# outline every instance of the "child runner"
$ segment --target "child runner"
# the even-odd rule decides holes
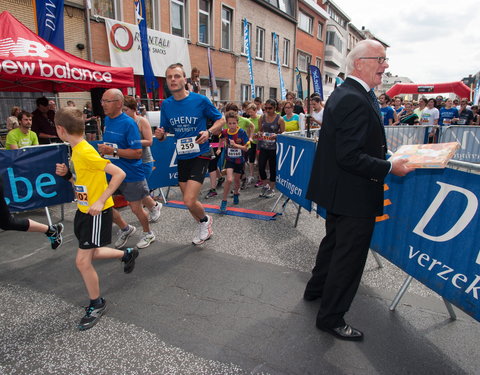
[[[260,117],[257,111],[257,106],[254,104],[250,104],[247,108],[247,113],[250,117],[249,118],[252,123],[253,123],[254,127],[253,132],[250,137],[250,147],[248,150],[248,164],[250,175],[247,180],[247,184],[251,184],[255,181],[254,176],[254,167],[257,155],[257,134],[259,130],[258,125],[258,121]],[[257,183],[261,181],[259,177]]]
[[[79,243],[76,258],[76,265],[84,281],[90,301],[89,306],[85,308],[86,312],[77,327],[81,330],[85,330],[94,326],[106,310],[106,301],[101,297],[98,276],[92,264],[92,260],[117,258],[124,262],[124,272],[129,273],[133,271],[139,251],[135,249],[118,250],[104,246],[111,242],[113,213],[112,212],[113,200],[111,196],[120,185],[125,177],[125,172],[106,159],[100,157],[97,152],[83,137],[85,127],[82,112],[74,107],[66,107],[59,110],[55,116],[56,129],[59,136],[62,140],[69,143],[72,148],[72,171],[64,163],[56,165],[56,174],[73,183],[76,195],[78,208],[74,221],[74,231]],[[105,172],[111,175],[111,182],[107,184]]]
[[[238,124],[238,114],[234,111],[229,111],[225,116],[228,128],[222,130],[218,153],[219,155],[223,146],[226,150],[225,159],[226,157],[225,168],[227,172],[227,176],[224,187],[223,198],[220,209],[221,213],[225,213],[227,208],[227,198],[233,179],[235,182],[233,200],[233,204],[238,204],[239,200],[240,178],[244,168],[245,160],[244,154],[247,150],[249,142],[249,138],[245,130],[241,129]]]

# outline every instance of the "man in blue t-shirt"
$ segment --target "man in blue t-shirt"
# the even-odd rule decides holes
[[[387,94],[383,94],[379,96],[380,110],[383,119],[383,123],[385,126],[392,125],[394,121],[394,111],[390,105],[389,105],[391,100],[389,96]]]
[[[192,242],[196,245],[200,245],[210,238],[213,233],[212,226],[212,218],[206,214],[204,209],[198,198],[211,157],[211,152],[208,140],[212,134],[218,134],[225,123],[220,112],[215,107],[206,97],[185,89],[186,75],[182,65],[178,63],[169,66],[166,71],[166,83],[172,95],[162,103],[160,126],[155,132],[156,138],[163,142],[168,132],[175,135],[178,165],[178,179],[184,202],[191,214],[198,223]],[[214,124],[207,130],[207,119],[213,120]]]
[[[104,157],[109,159],[126,173],[126,177],[118,189],[129,203],[132,211],[137,217],[144,229],[140,241],[136,244],[137,248],[144,248],[149,246],[156,238],[149,225],[149,217],[143,208],[143,204],[152,212],[161,208],[150,196],[148,187],[143,170],[142,159],[142,147],[139,129],[134,120],[123,112],[124,97],[121,91],[117,89],[109,89],[103,95],[101,102],[105,115],[105,128],[103,138],[104,143],[98,145],[99,153]],[[121,230],[115,245],[116,248],[122,248],[126,243],[129,237],[136,232],[136,228],[126,222],[118,211],[113,209],[113,220]]]

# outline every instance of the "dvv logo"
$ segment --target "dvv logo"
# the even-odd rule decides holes
[[[297,149],[297,146],[292,145],[288,145],[285,151],[284,148],[285,144],[282,142],[277,142],[278,164],[278,170],[282,170],[283,165],[287,159],[290,153],[290,167],[289,172],[292,177],[295,173],[295,172],[304,153],[305,149],[302,147],[300,153]]]

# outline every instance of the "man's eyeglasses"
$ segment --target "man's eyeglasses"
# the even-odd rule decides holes
[[[108,100],[102,99],[100,100],[101,104],[115,102],[119,101],[119,99]]]
[[[361,57],[358,59],[373,59],[378,60],[376,61],[380,64],[383,64],[384,62],[388,62],[389,60],[390,59],[382,56],[377,56],[379,57]]]

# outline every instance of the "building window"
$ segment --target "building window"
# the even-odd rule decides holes
[[[324,26],[323,23],[319,22],[318,21],[317,37],[318,39],[323,40],[323,30]]]
[[[186,22],[187,18],[186,11],[187,7],[186,6],[186,0],[171,0],[171,33],[174,35],[187,38]]]
[[[271,99],[275,99],[276,101],[277,97],[277,88],[273,87],[270,87],[269,90],[269,98]]]
[[[275,44],[275,33],[272,33],[271,36],[271,62],[277,63],[276,57],[277,55],[277,49],[278,45]]]
[[[299,16],[298,27],[302,30],[310,34],[314,33],[313,32],[313,18],[300,11],[299,12]]]
[[[334,46],[340,53],[342,53],[343,43],[341,39],[335,31],[327,31],[326,42],[327,46],[328,45]]]
[[[249,101],[251,98],[251,85],[243,84],[241,86],[241,102]]]
[[[241,28],[242,32],[241,33],[242,37],[241,44],[242,48],[241,49],[241,53],[246,55],[247,53],[245,46],[244,39],[245,41],[245,35],[243,21],[242,19],[241,24]],[[247,25],[250,37],[250,50],[252,47],[252,27],[251,23],[248,23]]]
[[[211,21],[210,23],[211,17],[211,0],[199,0],[199,27],[198,34],[199,32],[198,41],[201,43],[206,44],[210,44],[210,29]]]
[[[294,8],[293,3],[292,5],[293,0],[263,0],[265,1],[283,12],[291,16],[294,16],[293,10]]]
[[[223,6],[222,7],[222,48],[226,50],[231,50],[232,48],[232,18],[233,10],[227,7]]]
[[[320,57],[319,59],[317,56],[316,61],[316,68],[317,66],[320,70],[321,69],[321,65],[322,61]]]
[[[307,72],[309,66],[311,62],[311,56],[303,52],[299,51],[298,50],[297,61],[297,66],[299,70],[303,72]]]
[[[255,96],[262,99],[263,101],[264,95],[264,87],[262,86],[255,86]]]
[[[282,65],[287,67],[289,66],[290,56],[290,42],[288,39],[284,39],[283,42],[283,48]]]
[[[120,12],[121,8],[121,4],[120,0],[94,0],[92,6],[93,4],[93,11],[92,11],[94,15],[118,20],[121,19],[121,14]]]
[[[159,11],[158,6],[159,8],[159,2],[152,0],[145,0],[147,29],[148,28],[158,30],[160,25],[159,18]]]
[[[257,27],[256,32],[256,58],[263,60],[264,60],[265,56],[265,31],[263,28]]]

